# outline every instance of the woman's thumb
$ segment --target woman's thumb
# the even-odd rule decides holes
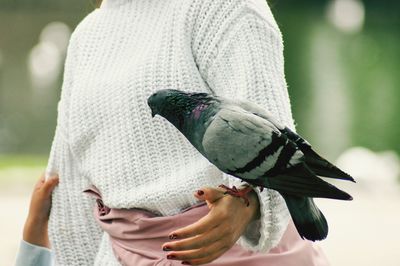
[[[43,190],[47,193],[45,194],[51,194],[51,193],[55,187],[56,186],[57,186],[59,182],[59,178],[58,175],[54,175],[52,176],[46,180],[43,186]]]

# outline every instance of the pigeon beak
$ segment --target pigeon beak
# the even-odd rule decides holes
[[[152,111],[152,115],[151,113],[152,118],[154,118],[156,114]]]

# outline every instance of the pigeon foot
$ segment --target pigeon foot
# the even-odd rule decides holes
[[[247,195],[252,189],[252,187],[248,186],[242,189],[237,189],[235,185],[231,188],[222,184],[218,186],[227,190],[223,193],[226,194],[228,194],[232,196],[238,197],[243,199],[247,207],[248,207],[250,203],[248,198]]]

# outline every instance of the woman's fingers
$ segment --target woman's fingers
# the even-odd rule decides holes
[[[46,196],[50,196],[50,195],[59,182],[59,178],[58,175],[56,175],[49,178],[49,179],[45,181],[42,188]]]
[[[171,250],[176,251],[187,250],[198,249],[200,248],[208,245],[219,240],[224,237],[224,235],[228,233],[228,229],[227,231],[225,226],[217,226],[202,234],[192,237],[181,240],[166,243],[163,245],[163,249],[166,250]]]
[[[223,246],[220,250],[216,251],[216,252],[208,257],[203,257],[199,259],[186,260],[184,261],[188,261],[190,264],[191,265],[201,265],[209,263],[220,257],[223,254],[231,248],[227,246]]]
[[[170,233],[169,236],[170,239],[182,238],[186,238],[198,235],[199,234],[203,233],[211,229],[219,224],[217,220],[215,217],[214,211],[210,210],[209,213],[196,222],[187,226]]]
[[[219,241],[213,243],[207,246],[202,247],[198,249],[189,250],[181,251],[176,251],[172,252],[167,255],[167,258],[172,259],[187,261],[191,261],[190,260],[203,258],[213,260],[213,259],[218,257],[224,249],[226,249],[225,250],[229,248],[223,241],[219,240]]]
[[[38,187],[35,188],[32,194],[29,212],[29,218],[36,220],[43,220],[47,221],[50,209],[51,203],[51,194],[53,190],[57,185],[59,181],[58,176],[54,175],[42,184],[37,184]],[[41,179],[37,182],[42,182],[42,177]]]

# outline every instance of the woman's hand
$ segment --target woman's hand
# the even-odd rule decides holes
[[[243,199],[224,194],[225,190],[221,188],[213,188],[207,187],[198,191],[195,195],[198,199],[206,201],[210,210],[208,214],[195,223],[170,233],[170,238],[179,240],[165,243],[162,248],[167,251],[173,250],[166,255],[168,259],[183,260],[182,264],[191,265],[199,265],[211,262],[219,257],[233,246],[242,234],[250,222],[260,217],[258,197],[254,189],[247,194],[250,202],[249,208],[244,204]]]
[[[31,199],[28,216],[25,223],[23,233],[23,240],[29,243],[40,246],[50,248],[47,228],[51,205],[51,194],[53,190],[58,183],[59,180],[57,175],[51,177],[47,180],[45,180],[44,172],[35,186],[32,194]]]

